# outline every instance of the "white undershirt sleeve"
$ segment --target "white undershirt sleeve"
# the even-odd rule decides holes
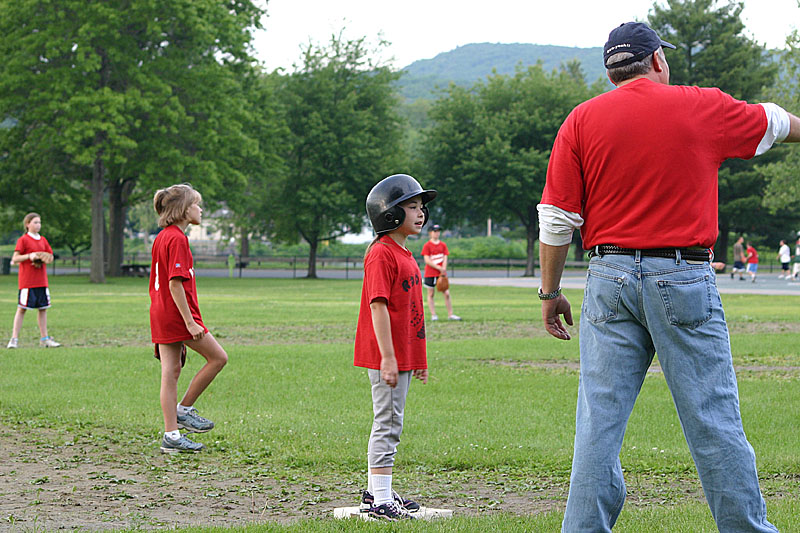
[[[790,120],[786,111],[779,106],[773,103],[764,103],[760,104],[764,109],[768,120],[768,125],[765,133],[757,148],[755,155],[757,156],[762,154],[769,150],[775,142],[781,142],[787,137],[790,132]]]
[[[542,243],[553,246],[562,246],[571,243],[574,229],[580,228],[583,225],[584,221],[580,214],[567,211],[549,204],[538,204],[537,206],[539,225],[539,239]]]

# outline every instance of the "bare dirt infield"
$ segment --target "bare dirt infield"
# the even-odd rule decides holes
[[[303,479],[291,470],[270,469],[269,465],[221,465],[218,457],[208,454],[166,456],[159,453],[156,441],[126,443],[126,436],[76,434],[43,428],[13,425],[0,427],[0,510],[0,530],[24,531],[66,529],[97,530],[123,528],[153,529],[196,525],[211,526],[238,526],[262,522],[290,523],[308,517],[331,517],[333,507],[357,505],[362,476],[357,472],[345,479],[328,474]],[[405,482],[415,487],[408,495],[430,506],[454,509],[457,515],[466,516],[498,512],[507,512],[521,515],[563,509],[568,487],[566,479],[492,472],[413,473]],[[703,498],[699,483],[690,477],[629,476],[628,502],[632,505],[652,505]]]

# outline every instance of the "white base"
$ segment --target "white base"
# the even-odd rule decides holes
[[[446,509],[439,509],[422,507],[416,512],[412,513],[413,516],[419,519],[429,520],[436,518],[447,518],[452,517],[454,511]],[[353,518],[359,518],[363,520],[377,520],[369,517],[368,513],[362,513],[357,505],[352,507],[340,507],[334,509],[334,518],[340,519]]]

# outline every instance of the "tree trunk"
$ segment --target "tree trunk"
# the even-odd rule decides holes
[[[105,171],[103,161],[99,153],[94,162],[92,173],[91,188],[91,214],[92,224],[91,247],[91,257],[90,280],[93,283],[105,283],[104,252],[105,222],[104,215],[103,197],[104,191],[104,175]]]
[[[528,219],[525,223],[527,239],[527,250],[526,267],[524,275],[526,277],[531,277],[535,276],[535,263],[536,259],[535,250],[535,245],[538,235],[538,213],[535,207],[529,209],[527,215]]]
[[[531,277],[535,276],[535,252],[536,234],[528,228],[527,235],[527,252],[526,267],[524,275],[526,277]]]
[[[719,261],[727,263],[728,254],[729,232],[728,227],[720,224],[719,233],[716,245],[715,244],[714,251],[715,261]]]
[[[250,256],[249,247],[249,237],[246,229],[242,228],[240,231],[240,258],[246,258]]]
[[[125,208],[123,201],[123,186],[116,179],[109,186],[109,242],[107,276],[121,276],[121,266],[123,262],[124,244]]]
[[[575,230],[573,234],[573,242],[575,246],[574,251],[574,261],[585,261],[585,251],[583,248],[583,243],[581,235],[579,230]]]
[[[312,238],[314,239],[309,240],[309,248],[308,273],[306,277],[315,279],[317,278],[316,269],[316,265],[317,251],[319,240],[316,238]]]

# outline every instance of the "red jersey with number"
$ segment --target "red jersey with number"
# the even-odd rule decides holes
[[[376,369],[380,369],[381,357],[373,326],[370,304],[377,299],[386,299],[391,327],[392,342],[399,371],[407,371],[427,368],[424,314],[422,295],[422,283],[420,270],[411,252],[398,244],[389,235],[384,235],[372,246],[364,262],[364,280],[355,343],[354,366]]]
[[[35,266],[31,260],[27,259],[19,264],[18,285],[19,289],[43,287],[48,287],[48,280],[46,266],[43,262],[39,266]],[[45,237],[41,236],[37,239],[26,233],[17,240],[15,250],[18,254],[25,255],[34,252],[44,252],[53,253],[52,249]]]
[[[152,343],[167,344],[192,339],[169,289],[169,281],[174,278],[181,279],[189,308],[194,321],[208,332],[202,321],[197,298],[193,260],[187,237],[178,226],[170,225],[162,230],[157,236],[152,246],[152,261],[150,275],[149,292],[151,301],[150,312],[150,319]]]
[[[446,244],[442,241],[435,243],[428,241],[423,245],[422,252],[422,256],[429,256],[432,262],[437,265],[441,266],[444,261],[445,256],[450,255]],[[431,267],[426,262],[424,274],[425,277],[438,277],[442,274],[440,271]]]
[[[608,244],[629,248],[689,247],[694,246],[710,247],[716,240],[718,229],[718,168],[726,158],[752,158],[766,131],[768,121],[763,106],[737,100],[717,89],[666,85],[641,78],[585,102],[575,108],[560,128],[551,154],[542,202],[582,215],[584,222],[581,231],[584,247],[589,249],[597,245]]]

